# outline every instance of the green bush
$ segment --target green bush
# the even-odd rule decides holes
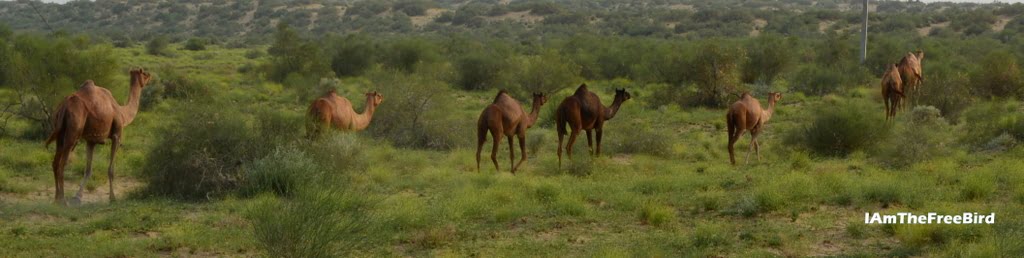
[[[143,180],[147,182],[146,194],[196,200],[221,196],[235,191],[245,180],[244,165],[266,156],[280,144],[294,139],[296,131],[284,132],[276,129],[294,127],[295,120],[277,119],[253,123],[253,114],[244,113],[236,109],[226,108],[224,103],[205,103],[190,105],[181,108],[172,125],[159,129],[157,134],[163,137],[156,142],[154,149],[147,156],[143,169]],[[274,117],[262,112],[254,112],[263,117]]]
[[[410,39],[401,39],[394,42],[387,46],[387,50],[383,56],[383,64],[386,68],[398,70],[405,72],[413,72],[420,63],[430,63],[439,60],[438,52],[438,47],[431,42],[421,39]]]
[[[721,40],[710,40],[703,42],[696,55],[690,64],[688,72],[692,74],[692,80],[698,87],[698,98],[701,104],[706,106],[723,107],[728,104],[734,93],[738,92],[740,64],[745,55],[742,49],[729,42]]]
[[[170,40],[164,36],[158,36],[150,40],[146,45],[146,52],[151,55],[160,56],[167,56],[172,55],[168,48],[170,44]]]
[[[460,88],[467,90],[478,90],[507,88],[507,83],[511,77],[509,71],[510,66],[504,58],[496,54],[490,53],[477,52],[465,55],[456,60],[456,68],[459,72],[459,77],[456,83]]]
[[[377,69],[369,75],[385,99],[384,103],[377,109],[368,130],[371,136],[389,141],[397,146],[434,149],[447,149],[470,146],[475,141],[475,137],[465,137],[474,134],[475,123],[468,123],[464,121],[475,121],[475,117],[469,113],[451,114],[453,102],[444,98],[451,96],[449,88],[440,80],[427,76],[428,72],[412,74],[393,73]]]
[[[332,45],[328,50],[331,54],[331,61],[330,65],[335,74],[340,77],[349,76],[357,76],[361,75],[377,61],[375,55],[377,51],[369,37],[359,34],[347,36],[343,38],[337,38],[332,40]]]
[[[290,74],[298,74],[304,76],[318,79],[330,75],[331,71],[328,61],[318,43],[300,36],[300,34],[283,22],[278,25],[277,30],[274,35],[274,42],[268,50],[270,56],[270,60],[266,67],[266,75],[268,79],[277,82],[283,82]]]
[[[293,199],[266,199],[252,208],[248,213],[248,217],[252,222],[254,234],[258,244],[268,256],[281,257],[335,257],[353,255],[359,249],[371,243],[370,236],[372,232],[368,221],[372,218],[366,208],[372,204],[359,194],[332,189],[344,189],[344,187],[327,185],[298,191]]]
[[[974,94],[971,93],[972,89],[968,74],[954,70],[948,66],[942,65],[936,66],[930,66],[926,83],[922,83],[920,94],[910,96],[909,101],[916,105],[926,105],[933,106],[939,109],[941,113],[949,122],[954,123],[959,122],[961,113],[975,102]]]
[[[802,146],[819,155],[832,156],[845,156],[855,151],[867,149],[889,136],[891,129],[886,123],[882,112],[883,108],[876,103],[861,99],[852,99],[848,100],[830,100],[812,109],[815,112],[808,125],[790,130],[787,136],[787,144]]]
[[[561,90],[572,86],[580,81],[580,66],[576,64],[570,59],[554,51],[546,51],[538,55],[527,56],[520,58],[515,66],[518,68],[514,79],[518,85],[519,93],[523,95],[528,95],[535,92],[545,93],[550,95]]]
[[[960,141],[973,146],[977,149],[989,151],[1004,151],[1020,142],[1024,139],[1024,115],[1021,115],[1019,111],[1022,107],[1020,103],[1015,101],[983,102],[975,105],[967,109],[962,116],[963,122],[963,131],[971,133],[960,134]]]
[[[187,40],[184,46],[184,49],[192,51],[199,51],[206,50],[206,46],[209,42],[205,39],[197,38],[189,38],[191,39]]]
[[[310,181],[318,177],[322,170],[304,153],[292,147],[279,147],[269,155],[244,166],[244,181],[240,189],[241,194],[249,196],[264,192],[269,192],[281,196],[290,196],[296,192],[301,185],[308,185]]]
[[[605,131],[603,139],[603,148],[611,153],[645,154],[662,157],[669,157],[672,153],[672,142],[665,140],[673,137],[665,130],[653,128],[636,123],[624,123],[624,126],[616,126],[616,131]]]
[[[765,34],[747,43],[746,50],[748,57],[742,67],[742,74],[741,78],[744,83],[755,83],[769,85],[782,74],[786,72],[794,62],[794,56],[789,52],[793,44],[795,44],[794,39],[787,39],[775,34]]]
[[[1012,52],[1006,51],[993,51],[983,58],[978,66],[970,75],[970,81],[972,87],[978,95],[999,98],[1014,96],[1024,96],[1024,78],[1018,65],[1016,56]]]
[[[919,162],[929,160],[933,158],[951,155],[952,145],[955,139],[952,134],[952,127],[942,118],[939,110],[930,106],[917,106],[910,113],[910,120],[905,124],[898,125],[892,138],[879,146],[879,150],[875,152],[875,158],[883,164],[898,168],[904,168]]]
[[[675,210],[673,208],[659,205],[652,204],[648,204],[641,209],[639,215],[641,223],[653,226],[660,226],[664,224],[669,223],[675,219],[677,215]]]

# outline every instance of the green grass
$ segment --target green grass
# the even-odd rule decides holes
[[[605,129],[604,156],[588,157],[585,137],[577,141],[575,157],[558,168],[555,152],[557,138],[550,122],[530,129],[527,162],[514,176],[508,172],[508,142],[503,142],[497,156],[503,170],[495,172],[486,158],[476,172],[473,141],[459,141],[449,150],[397,149],[391,142],[362,133],[288,145],[262,159],[241,165],[246,173],[262,175],[252,189],[207,200],[182,201],[137,193],[122,194],[122,201],[67,208],[50,205],[52,149],[43,149],[40,139],[20,136],[0,138],[0,249],[13,256],[253,256],[257,255],[450,256],[765,256],[1009,255],[1024,248],[1021,238],[1024,216],[1015,213],[1024,207],[1024,148],[1000,152],[972,152],[954,145],[952,154],[931,158],[897,169],[877,162],[874,150],[859,150],[837,159],[783,144],[786,133],[803,128],[811,111],[800,107],[825,103],[818,97],[804,97],[798,105],[785,98],[760,139],[763,159],[738,166],[729,166],[722,109],[650,107],[642,97],[629,101]],[[283,121],[301,116],[307,104],[281,85],[263,82],[236,72],[237,67],[258,61],[244,58],[247,50],[212,47],[205,51],[178,51],[171,58],[137,54],[141,48],[117,49],[131,65],[145,66],[158,75],[168,66],[198,77],[234,107],[277,111]],[[119,182],[140,182],[150,154],[163,137],[160,128],[175,127],[172,117],[192,102],[186,99],[167,99],[141,114],[129,128],[117,160]],[[862,224],[863,212],[900,212],[998,212],[997,226],[883,226]],[[444,120],[472,124],[493,93],[451,90],[453,111]],[[105,196],[107,146],[100,146],[86,194]],[[84,148],[79,147],[68,173],[67,194],[74,194],[84,166]],[[374,85],[368,78],[347,78],[338,89],[350,97]],[[610,99],[609,82],[593,82],[602,99]],[[556,93],[543,112],[544,118],[568,91]],[[127,87],[112,84],[115,97],[122,100]],[[28,131],[28,122],[14,121],[14,132]],[[738,142],[741,160],[749,137]],[[390,106],[387,97],[380,109],[402,107]],[[352,98],[359,108],[364,100]],[[954,124],[952,132],[964,132]]]

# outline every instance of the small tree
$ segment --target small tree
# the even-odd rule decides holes
[[[1008,51],[995,51],[990,53],[981,61],[981,65],[976,68],[970,75],[970,80],[973,87],[978,94],[985,96],[996,97],[1019,96],[1023,95],[1022,88],[1024,81],[1022,81],[1021,71],[1018,65],[1016,56],[1012,53]]]
[[[166,56],[170,54],[168,50],[168,45],[169,47],[170,42],[168,38],[164,36],[157,36],[149,41],[146,46],[146,50],[148,54],[152,55],[161,56]]]
[[[739,76],[739,64],[744,55],[743,50],[730,43],[719,40],[709,40],[702,44],[699,51],[691,62],[689,72],[692,76],[692,80],[698,87],[698,101],[704,105],[711,106],[722,107],[726,105],[729,94],[738,92],[736,86],[740,83]]]
[[[207,41],[203,39],[197,38],[191,38],[186,42],[184,47],[186,50],[195,51],[201,51],[206,49],[206,47]]]
[[[781,36],[773,34],[762,35],[750,42],[747,47],[747,51],[748,59],[744,62],[742,72],[742,81],[745,83],[771,84],[778,76],[788,70],[792,65],[794,60],[788,52],[794,42],[789,41]]]
[[[288,75],[294,73],[317,78],[328,74],[331,71],[326,63],[326,59],[321,55],[322,51],[317,44],[301,37],[296,31],[292,29],[285,23],[278,24],[278,26],[273,45],[268,49],[268,53],[271,57],[267,73],[267,78],[273,81],[282,82],[286,79]]]
[[[539,55],[523,57],[520,59],[519,70],[516,78],[520,89],[525,92],[522,94],[538,92],[550,94],[571,86],[580,81],[580,76],[581,68],[571,60],[555,51],[548,50]]]

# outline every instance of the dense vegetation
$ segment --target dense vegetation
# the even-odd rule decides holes
[[[885,0],[874,6],[868,60],[858,63],[858,8],[843,1],[512,1],[75,1],[65,5],[0,1],[0,168],[0,220],[0,249],[26,256],[260,255],[310,257],[351,256],[677,256],[682,254],[700,256],[1011,256],[1024,252],[1024,162],[1023,80],[1019,65],[1024,59],[1024,4],[927,4]],[[52,205],[51,149],[40,148],[54,106],[87,78],[109,89],[122,104],[127,93],[127,68],[143,66],[157,78],[143,90],[140,116],[128,128],[117,161],[119,187],[129,198],[109,204],[88,196],[106,196],[106,176],[96,172],[88,181],[85,206],[65,208]],[[519,175],[489,169],[477,174],[474,162],[476,118],[498,89],[507,89],[526,106],[530,92],[543,92],[551,96],[527,139],[530,159]],[[614,89],[625,88],[634,96],[606,126],[603,157],[588,157],[581,139],[574,159],[558,168],[553,113],[559,102],[584,81],[609,105]],[[784,96],[760,141],[762,161],[730,167],[726,147],[724,109],[743,91],[758,96],[781,91]],[[305,113],[310,101],[331,88],[350,99],[360,112],[366,91],[379,91],[385,98],[366,132],[307,138]],[[884,123],[878,77],[885,65],[916,49],[925,50],[923,90],[893,123]],[[864,212],[892,212],[997,213],[997,225],[864,225]],[[81,147],[68,171],[67,192],[76,191],[85,164]],[[108,153],[99,147],[94,170],[104,172]],[[39,20],[36,9],[48,19],[53,32]],[[737,145],[742,163],[746,137]],[[499,162],[507,162],[508,152],[499,152]]]

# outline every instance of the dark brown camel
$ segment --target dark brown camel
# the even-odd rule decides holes
[[[749,159],[750,150],[755,151],[760,162],[759,145],[757,138],[773,115],[776,103],[782,98],[782,94],[774,92],[769,94],[768,109],[763,109],[758,100],[746,93],[742,94],[739,100],[732,104],[726,116],[729,137],[728,138],[728,149],[730,157],[730,162],[734,165],[736,164],[734,156],[734,145],[743,134],[745,130],[749,130],[751,135],[751,141],[746,160],[748,163]]]
[[[886,121],[890,121],[896,114],[901,104],[905,98],[903,83],[897,64],[889,64],[881,79],[881,91],[885,108]]]
[[[311,138],[317,136],[322,132],[324,127],[331,127],[341,131],[361,131],[368,127],[371,121],[376,108],[383,102],[383,96],[375,91],[366,93],[366,103],[362,114],[358,114],[354,111],[352,103],[347,99],[338,95],[335,90],[331,90],[314,101],[308,110],[308,114],[312,120],[307,130]]]
[[[480,156],[488,131],[492,136],[494,141],[492,146],[491,159],[495,166],[496,171],[500,171],[496,156],[502,136],[506,136],[509,142],[511,171],[514,175],[523,162],[527,160],[526,141],[526,130],[534,125],[537,120],[541,106],[546,103],[547,97],[541,93],[534,93],[531,113],[527,114],[521,105],[504,90],[500,90],[491,104],[486,107],[479,117],[477,125],[478,145],[476,153],[476,158],[478,173],[480,169]],[[515,164],[514,143],[513,135],[518,137],[522,156],[519,162]]]
[[[65,98],[56,109],[53,120],[53,130],[46,142],[47,147],[51,142],[56,141],[57,147],[52,166],[56,185],[55,202],[62,205],[67,205],[64,195],[64,170],[68,162],[69,157],[79,140],[85,140],[87,144],[87,152],[85,173],[80,188],[75,197],[74,201],[79,204],[83,193],[84,185],[90,176],[91,172],[94,148],[98,144],[104,144],[107,139],[111,140],[110,164],[108,168],[109,188],[109,201],[115,201],[114,184],[115,155],[121,141],[123,128],[132,123],[137,114],[141,92],[151,78],[150,74],[140,69],[130,71],[130,92],[126,106],[119,105],[109,90],[95,85],[91,80],[85,81],[76,92]]]
[[[902,80],[904,92],[910,92],[915,97],[914,101],[917,102],[917,99],[920,95],[919,89],[921,84],[924,82],[922,67],[922,63],[924,56],[924,51],[919,50],[915,53],[907,53],[900,61],[898,65],[898,72]]]
[[[557,153],[559,161],[559,167],[561,166],[562,148],[563,137],[567,133],[566,128],[566,123],[570,127],[572,131],[565,149],[568,153],[571,161],[573,145],[580,130],[586,131],[588,143],[592,155],[600,155],[603,127],[605,121],[612,119],[619,110],[622,103],[631,98],[631,95],[624,89],[616,89],[614,99],[611,106],[605,107],[595,93],[588,91],[586,84],[581,84],[572,96],[566,97],[556,110],[556,123],[558,134],[559,144]],[[594,149],[591,131],[596,131],[597,146]]]

